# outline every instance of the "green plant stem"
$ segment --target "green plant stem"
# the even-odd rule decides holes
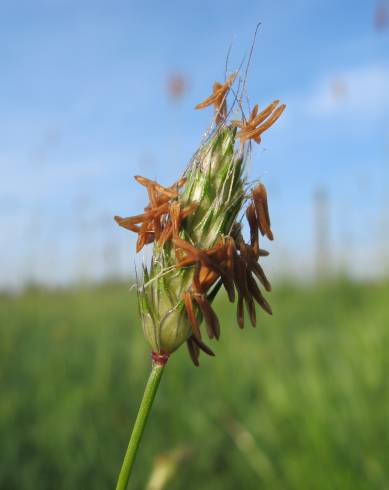
[[[142,435],[158,388],[165,365],[154,363],[149,377],[139,409],[124,459],[119,475],[116,487],[116,490],[126,490]]]

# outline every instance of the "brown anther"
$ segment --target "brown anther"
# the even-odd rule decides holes
[[[253,109],[249,117],[249,121],[247,122],[251,123],[252,123],[252,122],[257,115],[258,114],[259,106],[260,105],[256,104]]]
[[[157,218],[162,216],[168,212],[169,206],[167,202],[162,204],[155,208],[150,208],[145,211],[145,213],[126,218],[115,217],[115,221],[116,220],[120,226],[124,226],[126,224],[137,224]]]
[[[233,277],[222,267],[221,262],[224,262],[226,258],[226,244],[224,241],[217,246],[204,251],[195,247],[189,243],[175,236],[173,240],[174,245],[180,249],[184,250],[189,256],[185,259],[181,260],[177,265],[178,268],[183,267],[197,263],[201,266],[198,271],[198,279],[199,285],[195,288],[199,292],[205,292],[213,285],[218,278],[220,276],[229,298],[232,303],[235,299],[235,294],[233,281]]]
[[[149,224],[148,222],[144,222],[140,228],[140,230],[138,234],[138,238],[136,244],[136,252],[139,252],[143,247],[146,243],[148,239],[148,231]]]
[[[271,313],[271,308],[260,291],[252,275],[255,274],[263,285],[266,290],[270,291],[271,287],[263,271],[262,267],[258,264],[256,255],[250,246],[245,243],[241,238],[238,242],[238,249],[240,254],[236,253],[235,258],[235,275],[234,279],[236,287],[238,291],[237,320],[241,329],[244,325],[243,300],[245,300],[252,324],[254,327],[256,322],[255,307],[253,303],[253,298],[257,301],[262,308],[269,313]]]
[[[267,194],[265,186],[262,184],[258,184],[253,190],[252,197],[256,211],[259,228],[262,235],[266,235],[269,240],[274,240],[273,234],[271,230],[271,225],[267,199]]]
[[[248,245],[243,242],[239,243],[239,249],[241,253],[242,258],[245,262],[247,269],[253,272],[257,277],[267,291],[271,292],[271,286],[262,268],[258,262],[254,251]]]
[[[255,280],[250,273],[247,276],[247,281],[249,290],[252,295],[257,302],[267,313],[272,314],[272,310],[270,306],[262,294]]]
[[[153,224],[154,236],[155,240],[158,241],[160,237],[162,232],[161,215],[156,215],[153,220]],[[157,201],[155,197],[155,193],[153,191],[149,193],[151,194],[149,195],[154,195],[154,201],[156,205],[157,203]]]
[[[259,254],[259,244],[258,227],[258,223],[254,203],[250,203],[246,210],[246,217],[248,221],[250,229],[250,244],[255,254]]]
[[[226,249],[227,254],[226,267],[228,273],[233,279],[234,275],[234,259],[235,261],[236,248],[235,243],[232,237],[228,237]]]
[[[180,227],[182,219],[181,208],[180,204],[177,202],[171,202],[169,212],[170,216],[172,225],[172,231],[173,237],[178,237]]]
[[[192,336],[193,341],[195,342],[200,349],[208,355],[211,356],[215,356],[214,352],[202,341],[198,339],[194,336]]]
[[[146,184],[147,191],[149,196],[150,204],[150,208],[156,208],[158,205],[158,196],[157,192],[155,188],[155,183],[151,181],[148,181],[151,183]]]
[[[187,314],[193,331],[194,336],[199,340],[201,340],[201,335],[198,322],[194,311],[192,299],[191,295],[189,291],[185,291],[183,295],[184,303]]]
[[[279,118],[282,114],[286,107],[286,105],[282,104],[274,110],[271,115],[267,119],[264,123],[257,127],[257,132],[259,137],[263,132],[264,132],[270,128]],[[258,122],[259,116],[252,122],[258,124]]]
[[[226,257],[224,262],[225,266],[225,273],[221,276],[222,282],[227,293],[230,302],[235,302],[234,274],[234,259],[236,251],[235,246],[233,239],[230,236],[229,239],[226,241],[225,248]]]
[[[250,122],[252,126],[257,126],[267,119],[273,112],[277,107],[280,101],[279,100],[275,100],[270,104],[262,111],[257,115],[258,109],[254,115],[252,111],[252,118],[250,118]]]
[[[200,277],[200,267],[201,267],[199,263],[197,263],[195,269],[193,277],[192,286],[193,291],[194,291],[199,294],[202,294],[202,286],[200,282],[199,275]]]
[[[243,329],[244,327],[244,314],[243,301],[243,297],[240,293],[238,296],[237,311],[237,321],[240,328]]]
[[[256,327],[256,316],[255,305],[252,297],[249,293],[246,298],[246,302],[248,309],[251,323],[253,327]]]
[[[258,262],[256,261],[251,261],[251,264],[250,262],[252,272],[254,273],[265,289],[266,291],[270,292],[271,290],[271,285],[266,276],[262,268]]]
[[[275,100],[264,109],[263,111],[258,114],[258,105],[255,105],[250,115],[248,120],[238,121],[233,121],[232,124],[240,128],[236,135],[240,140],[242,144],[251,139],[258,143],[261,143],[261,134],[271,127],[278,119],[280,117],[286,106],[285,104],[278,106],[280,100]]]
[[[228,92],[235,80],[237,74],[233,73],[223,84],[216,82],[213,86],[213,91],[212,95],[200,103],[195,106],[195,109],[202,109],[211,105],[215,105],[215,118],[217,124],[221,124],[226,119],[227,115],[227,106],[226,99]]]
[[[226,248],[224,243],[221,243],[211,248],[204,251],[207,255],[215,260],[220,263],[222,261],[226,258]],[[188,253],[188,256],[177,264],[177,268],[186,267],[192,265],[196,263],[200,260],[197,253],[198,249],[195,247],[193,247],[192,251]]]
[[[193,296],[195,300],[199,306],[204,318],[209,338],[217,337],[215,338],[219,340],[220,334],[220,326],[218,318],[207,299],[206,300],[205,295],[198,293],[194,293]]]
[[[199,271],[199,276],[200,292],[206,292],[217,280],[220,276],[216,271],[209,268],[200,264]]]
[[[114,217],[115,221],[121,226],[138,234],[136,249],[138,253],[145,245],[155,241],[161,246],[173,236],[178,236],[183,219],[190,215],[197,206],[197,203],[192,203],[181,209],[179,203],[173,200],[177,198],[179,188],[183,186],[186,181],[185,177],[181,178],[170,187],[164,187],[154,181],[141,176],[134,176],[137,182],[146,187],[150,202],[144,209],[144,213],[130,217],[124,218],[117,216]]]
[[[186,178],[182,178],[171,186],[169,187],[165,187],[161,185],[155,181],[148,179],[142,176],[134,176],[135,180],[139,183],[147,188],[147,189],[152,188],[160,194],[169,198],[173,198],[177,197],[178,193],[178,189],[186,182]]]
[[[195,247],[188,242],[178,237],[174,237],[172,240],[175,246],[180,248],[193,257],[200,263],[217,272],[221,275],[225,274],[223,270],[216,261],[215,261],[205,253],[207,252]]]
[[[162,246],[166,243],[165,242],[171,239],[173,234],[172,225],[171,221],[170,223],[169,221],[165,226],[162,233],[161,234],[157,243],[158,243],[158,245]]]
[[[239,294],[243,296],[245,300],[248,293],[248,291],[246,279],[247,267],[245,262],[240,255],[236,254],[234,262],[234,282]]]
[[[114,219],[119,225],[136,233],[139,233],[140,229],[140,226],[134,224],[127,218],[123,218],[119,216],[114,216]]]
[[[197,368],[199,365],[199,354],[200,352],[199,347],[195,342],[193,337],[189,337],[186,342],[187,343],[188,351],[193,363]]]

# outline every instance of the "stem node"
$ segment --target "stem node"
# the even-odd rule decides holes
[[[152,352],[151,355],[153,362],[154,363],[161,366],[164,366],[167,362],[169,358],[169,354],[160,353],[156,352]]]

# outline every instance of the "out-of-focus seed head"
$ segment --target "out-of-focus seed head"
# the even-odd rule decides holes
[[[259,232],[272,241],[266,190],[262,183],[250,189],[246,182],[245,169],[252,141],[260,143],[262,134],[279,118],[285,107],[276,100],[260,112],[257,104],[247,119],[229,121],[227,109],[227,95],[238,75],[232,74],[224,84],[214,83],[212,95],[195,107],[199,109],[214,105],[216,128],[196,152],[182,178],[168,188],[143,177],[136,177],[137,181],[146,188],[150,202],[141,214],[127,218],[114,217],[118,224],[138,234],[137,251],[141,250],[145,245],[153,243],[153,252],[150,267],[144,266],[142,282],[138,286],[138,299],[144,333],[154,353],[168,356],[186,341],[192,361],[197,365],[200,351],[213,355],[211,349],[204,344],[200,326],[203,320],[208,337],[218,339],[220,335],[220,326],[218,318],[211,305],[222,285],[233,303],[237,299],[237,321],[240,328],[244,326],[244,303],[247,309],[252,326],[256,324],[255,300],[266,312],[271,313],[271,309],[260,289],[259,285],[270,292],[270,284],[257,260],[268,253],[259,247]],[[240,222],[244,205],[248,201],[246,215],[250,230],[250,243],[245,243]]]

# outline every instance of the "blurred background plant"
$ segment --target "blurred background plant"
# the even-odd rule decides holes
[[[169,489],[198,488],[206,490],[242,488],[317,488],[384,489],[389,481],[389,439],[387,419],[389,404],[387,373],[389,340],[388,284],[362,285],[349,282],[339,282],[310,288],[279,283],[272,295],[272,305],[277,314],[271,318],[263,317],[257,329],[248,328],[243,332],[236,326],[234,307],[223,297],[214,305],[224,329],[224,341],[215,346],[217,358],[203,358],[199,370],[190,363],[185,349],[180,349],[170,361],[140,448],[132,483],[134,488],[144,488],[154,472],[154,457],[184,447],[190,450],[183,465],[171,462]],[[1,338],[0,345],[2,400],[0,406],[0,489],[68,489],[72,488],[99,489],[114,488],[119,464],[128,441],[129,421],[134,419],[150,361],[138,318],[135,292],[129,296],[123,285],[107,285],[94,289],[76,289],[66,292],[28,291],[19,298],[3,296],[0,301]]]
[[[388,1],[284,1],[201,3],[76,2],[72,1],[2,2],[0,8],[0,62],[2,70],[0,152],[1,293],[0,298],[0,489],[112,489],[149,365],[149,354],[142,335],[134,292],[127,291],[133,280],[135,258],[128,259],[136,239],[121,232],[111,218],[120,209],[143,210],[144,192],[132,183],[132,176],[139,173],[169,185],[196,150],[210,114],[194,113],[193,106],[208,90],[209,80],[224,79],[223,61],[231,44],[227,65],[230,72],[238,66],[258,20],[262,22],[248,77],[251,99],[263,104],[280,96],[289,109],[261,146],[253,149],[251,178],[259,175],[268,188],[275,238],[266,266],[274,289],[271,299],[274,318],[261,317],[257,328],[239,332],[234,322],[235,313],[223,296],[214,305],[226,333],[223,343],[215,345],[216,359],[204,359],[199,371],[191,366],[182,350],[170,361],[178,366],[166,376],[139,454],[134,488],[151,488],[160,473],[170,489],[301,488],[383,489],[389,486],[388,378],[389,208],[389,118]]]

